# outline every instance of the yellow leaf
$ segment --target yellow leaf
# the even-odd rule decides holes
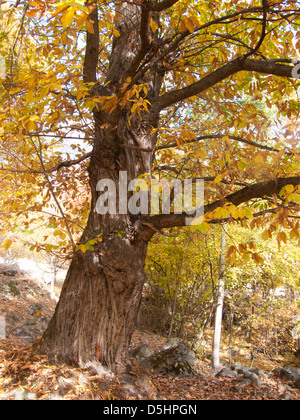
[[[88,14],[87,14],[84,12],[83,12],[78,16],[77,21],[76,23],[77,27],[78,30],[82,29],[83,26],[88,18]]]
[[[119,36],[120,38],[120,32],[118,30],[114,29],[113,31],[113,35],[118,38]]]
[[[215,178],[214,182],[217,184],[220,183],[223,179],[224,178],[224,174],[220,174]]]
[[[29,17],[35,17],[39,10],[37,9],[30,9],[32,10],[28,10],[26,13],[26,16]]]
[[[279,234],[278,232],[277,239],[278,243],[283,242],[286,244],[287,242],[287,237],[285,233],[286,232],[280,232]]]
[[[191,33],[193,33],[195,29],[194,25],[194,21],[193,23],[192,19],[189,18],[184,21],[184,22],[186,26]]]
[[[69,8],[69,6],[65,4],[61,5],[60,7],[58,7],[56,11],[51,14],[52,18],[56,16],[60,13],[61,13]]]
[[[265,230],[262,234],[262,236],[261,234],[263,240],[267,240],[272,238],[272,236],[271,232],[268,231],[270,230]]]
[[[158,25],[157,23],[153,21],[152,17],[151,16],[149,24],[153,32],[156,32],[158,29]]]
[[[192,222],[192,231],[199,231],[204,234],[206,234],[211,228],[211,227],[208,223],[204,222],[203,221],[200,225],[199,222],[200,221],[202,221],[197,219]]]
[[[219,208],[216,209],[214,213],[214,217],[217,219],[220,219],[228,217],[229,213],[229,211],[227,209],[219,207]]]
[[[251,255],[253,256],[252,257],[256,264],[264,264],[264,260],[259,254],[255,253]]]
[[[64,28],[66,28],[71,25],[75,11],[73,7],[69,7],[68,9],[63,15],[60,20]]]
[[[9,239],[7,240],[6,240],[2,246],[2,248],[3,248],[7,251],[9,249],[13,242],[13,240]]]
[[[36,131],[36,125],[33,121],[29,120],[25,125],[29,132],[30,131]]]
[[[86,28],[89,33],[94,34],[94,25],[93,21],[89,20],[86,24]]]

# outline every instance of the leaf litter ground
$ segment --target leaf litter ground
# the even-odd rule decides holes
[[[214,373],[210,368],[209,360],[204,357],[197,363],[196,374],[181,377],[165,376],[159,376],[142,368],[132,359],[122,375],[116,376],[105,370],[92,365],[85,370],[76,366],[60,365],[54,365],[49,362],[46,356],[39,355],[32,346],[26,346],[20,337],[10,334],[8,338],[0,340],[0,399],[17,399],[16,395],[27,395],[28,399],[43,400],[53,400],[57,399],[72,400],[139,400],[143,399],[150,400],[158,399],[167,400],[266,400],[288,399],[300,400],[300,391],[291,387],[289,383],[285,383],[274,375],[262,380],[262,386],[258,389],[251,385],[241,385],[235,386],[231,378],[216,378]],[[4,314],[9,310],[22,322],[28,315],[28,305],[37,301],[38,287],[36,283],[28,280],[24,282],[17,278],[17,284],[21,295],[16,298],[0,299],[0,314]],[[143,344],[149,344],[155,351],[159,351],[166,343],[166,338],[147,332],[136,330],[133,336],[132,343],[133,347]],[[54,310],[55,302],[50,299],[48,293],[43,293],[38,300],[42,305],[42,313],[49,315]],[[8,281],[6,277],[0,276],[0,282]]]

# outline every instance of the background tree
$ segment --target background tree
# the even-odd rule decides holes
[[[213,370],[220,370],[220,353],[221,335],[222,329],[223,311],[225,291],[225,279],[226,275],[225,272],[226,268],[225,265],[226,243],[226,235],[222,233],[221,240],[220,253],[219,276],[217,288],[217,297],[215,315],[214,336],[212,346],[212,357],[211,361]]]
[[[295,93],[298,77],[294,61],[299,44],[299,4],[295,1],[274,2],[206,1],[165,0],[159,1],[96,1],[61,3],[43,0],[10,3],[10,9],[4,11],[4,19],[12,25],[1,35],[7,46],[7,74],[1,89],[3,111],[1,115],[3,164],[0,172],[13,174],[18,183],[36,187],[36,179],[46,203],[51,196],[59,213],[60,231],[66,235],[73,257],[56,311],[41,341],[41,351],[56,358],[83,363],[95,359],[114,368],[125,360],[140,303],[144,279],[144,266],[148,243],[154,234],[164,229],[185,226],[186,214],[156,215],[108,214],[101,216],[94,211],[99,194],[96,187],[99,180],[110,179],[118,183],[120,171],[127,171],[128,181],[166,171],[178,178],[203,177],[206,181],[205,222],[200,225],[201,230],[209,229],[209,223],[224,222],[230,218],[252,220],[252,227],[271,222],[268,233],[282,225],[299,238],[299,149],[293,132],[299,108]],[[89,183],[91,193],[89,217],[78,247],[75,236],[77,223],[72,221],[75,212],[71,202],[63,208],[61,202],[63,189],[78,192],[76,180]],[[284,129],[281,124],[273,128],[266,107],[289,117],[290,125]],[[80,137],[71,143],[76,155],[71,159],[65,148],[57,151],[57,142],[65,145],[69,137]],[[262,262],[259,254],[250,249],[244,249],[251,260]],[[228,256],[234,261],[237,249],[231,248]],[[287,238],[279,231],[278,242],[284,242]],[[7,207],[17,203],[14,195]],[[29,191],[26,207],[33,196]],[[8,151],[6,144],[13,145]]]

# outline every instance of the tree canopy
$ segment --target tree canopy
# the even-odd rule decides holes
[[[5,184],[14,184],[12,194],[2,194],[2,202],[10,221],[13,211],[17,216],[26,211],[26,221],[37,221],[37,210],[44,210],[51,195],[56,209],[48,225],[65,233],[74,246],[73,236],[86,215],[87,200],[83,198],[77,206],[62,197],[66,190],[73,199],[80,191],[80,185],[87,185],[86,169],[93,140],[94,121],[91,117],[95,107],[116,115],[125,108],[131,113],[131,117],[161,113],[160,124],[153,128],[158,142],[144,153],[153,153],[155,157],[151,175],[175,178],[204,178],[206,182],[206,222],[246,218],[255,226],[272,222],[264,236],[270,237],[280,224],[289,228],[291,237],[299,237],[298,211],[299,207],[299,153],[298,124],[299,104],[297,94],[298,78],[290,79],[295,66],[300,42],[299,31],[299,11],[297,2],[184,1],[140,2],[100,1],[97,7],[95,2],[18,1],[2,2],[1,15],[1,52],[6,61],[7,72],[1,83],[1,170]],[[113,47],[121,53],[123,43],[135,43],[131,29],[139,24],[140,45],[132,45],[130,52],[134,57],[119,80],[117,55],[111,56]],[[184,215],[160,216],[148,217],[147,222],[157,230],[184,225]],[[149,73],[158,67],[164,78],[161,94],[154,100],[148,97]],[[120,137],[120,147],[141,149],[142,145],[125,145]],[[114,87],[105,95],[106,81]],[[95,84],[103,90],[94,97]],[[199,229],[206,230],[208,226],[205,222]],[[278,240],[286,241],[282,233]],[[252,205],[238,206],[251,201]]]

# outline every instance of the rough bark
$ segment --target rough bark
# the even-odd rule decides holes
[[[117,210],[119,206],[119,171],[126,171],[128,183],[142,174],[150,173],[153,162],[153,153],[139,151],[140,148],[154,148],[157,138],[151,134],[153,128],[158,122],[158,116],[145,112],[140,115],[131,116],[130,104],[126,107],[118,107],[112,112],[94,109],[95,131],[95,140],[88,171],[91,191],[91,210],[86,228],[80,242],[84,244],[102,234],[102,241],[93,250],[85,253],[77,252],[70,266],[55,313],[40,342],[40,351],[54,359],[77,363],[84,365],[90,361],[98,361],[116,370],[124,362],[138,313],[144,281],[144,265],[147,247],[147,243],[137,231],[138,222],[141,215],[123,214],[112,214],[100,215],[95,210],[99,193],[96,187],[98,182],[104,179],[114,180],[117,190]],[[143,24],[143,19],[147,21],[149,12],[132,4],[119,5],[120,18],[117,27],[122,36],[114,40],[109,69],[104,87],[97,84],[93,87],[92,94],[99,96],[111,96],[115,94],[126,79],[136,71],[139,62],[149,49]],[[84,72],[85,82],[95,82],[95,61],[97,31],[94,35],[89,35],[85,64],[91,63],[92,67]],[[149,101],[160,94],[162,75],[154,71],[148,79],[144,76],[138,83],[147,83]],[[116,236],[118,232],[122,232],[122,238]],[[98,17],[93,13],[94,23]]]

